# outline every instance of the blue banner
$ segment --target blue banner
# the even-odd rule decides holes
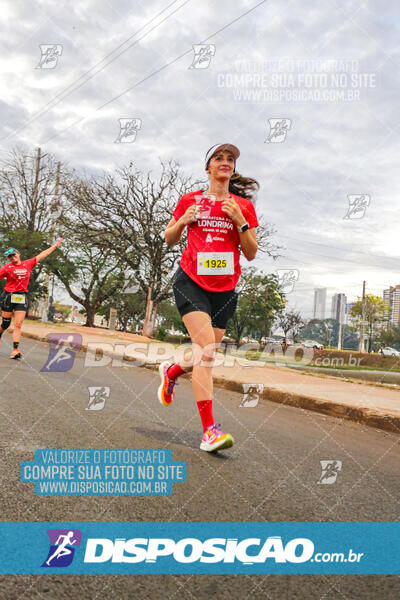
[[[0,574],[222,574],[400,574],[400,523],[352,522],[323,523],[279,522],[215,522],[197,523],[155,522],[121,523],[100,522],[61,523],[5,522],[0,524]]]

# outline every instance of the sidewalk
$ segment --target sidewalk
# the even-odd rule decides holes
[[[359,382],[341,381],[334,377],[318,377],[271,365],[260,366],[259,362],[249,361],[242,358],[238,361],[232,357],[232,366],[216,366],[213,371],[215,385],[243,394],[243,383],[264,384],[264,389],[260,397],[272,401],[351,420],[396,433],[400,433],[400,394],[397,390],[374,386]],[[93,347],[102,344],[104,355],[114,356],[127,361],[140,361],[140,365],[156,369],[156,364],[167,358],[174,350],[174,356],[183,357],[183,351],[168,344],[139,335],[98,328],[89,328],[72,324],[56,324],[29,322],[24,322],[22,336],[48,342],[46,335],[50,333],[79,333],[82,337],[82,350],[87,351],[92,349],[91,360],[102,360],[93,353]],[[151,352],[144,361],[144,353],[150,343]],[[138,343],[143,347],[138,350]],[[113,344],[120,344],[115,349]]]

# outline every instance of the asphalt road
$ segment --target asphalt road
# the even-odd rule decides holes
[[[241,395],[216,388],[214,417],[236,438],[234,448],[211,456],[199,450],[201,428],[189,381],[180,380],[174,406],[163,408],[157,400],[158,373],[132,365],[84,368],[84,353],[77,353],[73,369],[65,373],[40,373],[48,354],[48,344],[26,339],[22,340],[23,362],[9,360],[10,340],[8,335],[0,348],[0,432],[0,508],[2,521],[396,521],[399,515],[400,436],[316,413],[264,401],[252,408],[240,408]],[[396,576],[278,576],[165,576],[102,576],[0,576],[0,598],[102,599],[149,598],[169,600],[173,598],[249,598],[317,600],[399,598],[400,578]],[[20,461],[32,459],[36,448],[86,448],[171,448],[175,459],[187,462],[187,482],[175,484],[171,497],[39,497],[34,495],[33,484],[19,482]],[[342,461],[342,469],[334,485],[317,485],[321,473],[320,460],[333,459]],[[89,386],[110,386],[110,395],[103,410],[88,412]]]

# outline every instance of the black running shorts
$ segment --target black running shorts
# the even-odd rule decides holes
[[[6,312],[21,311],[28,311],[29,305],[29,296],[27,292],[7,292],[4,289],[0,296],[0,306],[2,310]],[[17,294],[25,297],[25,303],[15,303],[11,302],[11,298],[13,293]]]
[[[179,267],[173,278],[173,290],[177,307],[181,316],[182,317],[190,312],[197,311],[205,312],[210,315],[213,328],[226,329],[229,320],[235,312],[238,300],[238,293],[234,290],[218,292],[213,292],[205,290],[195,282]]]

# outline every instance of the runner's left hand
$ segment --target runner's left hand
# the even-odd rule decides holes
[[[62,243],[63,242],[63,238],[59,238],[55,244],[55,247],[59,247]]]
[[[221,210],[227,214],[234,222],[235,224],[239,226],[243,225],[246,221],[240,208],[239,204],[232,198],[227,198],[222,202]]]

